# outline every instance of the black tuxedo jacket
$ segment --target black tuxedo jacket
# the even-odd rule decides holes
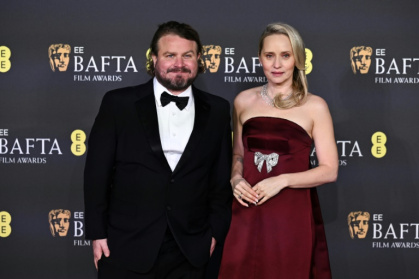
[[[152,80],[144,84],[110,91],[104,97],[89,138],[84,180],[85,212],[85,231],[86,239],[108,239],[108,245],[111,253],[110,260],[117,262],[129,269],[140,272],[146,272],[151,268],[158,254],[168,225],[177,243],[188,260],[197,267],[203,266],[208,261],[212,236],[221,244],[224,240],[230,225],[232,192],[229,182],[231,167],[231,136],[229,103],[223,99],[192,87],[195,103],[195,119],[192,133],[180,161],[173,172],[170,168],[163,153],[159,134],[157,114]]]

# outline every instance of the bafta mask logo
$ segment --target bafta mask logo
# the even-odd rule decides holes
[[[351,212],[348,216],[348,224],[350,237],[353,239],[363,239],[366,237],[369,227],[370,214],[367,212],[361,211],[357,211],[355,212]]]
[[[361,74],[367,74],[369,70],[371,64],[372,48],[367,46],[357,46],[355,47],[354,47],[350,50],[350,54],[351,66],[354,74],[360,73]]]
[[[51,68],[54,73],[57,69],[60,72],[65,72],[67,69],[70,60],[71,46],[67,44],[53,44],[49,47],[48,51],[50,63]]]
[[[61,237],[65,237],[67,235],[69,228],[70,223],[71,213],[69,210],[61,209],[54,209],[56,210],[51,210],[49,213],[49,220],[50,228],[52,236],[56,237],[57,235]]]
[[[220,64],[222,48],[220,46],[214,45],[207,45],[203,46],[203,59],[205,64],[205,68],[211,73],[216,73],[218,70]]]

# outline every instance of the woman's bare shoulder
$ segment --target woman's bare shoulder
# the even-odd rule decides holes
[[[321,97],[317,95],[310,93],[308,93],[306,100],[304,105],[308,107],[306,108],[310,110],[316,110],[314,111],[321,110],[328,110],[328,106],[325,100]]]
[[[239,93],[236,97],[234,101],[234,104],[236,108],[243,108],[255,103],[254,102],[258,99],[260,93],[261,87],[254,87],[256,88],[251,88],[243,91]]]

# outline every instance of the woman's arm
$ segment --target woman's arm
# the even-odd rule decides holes
[[[248,207],[248,205],[245,201],[256,204],[258,202],[258,198],[256,192],[252,188],[250,184],[243,178],[243,157],[244,151],[242,139],[242,123],[240,119],[240,115],[243,110],[243,105],[241,102],[240,94],[234,101],[233,118],[233,146],[232,167],[231,180],[230,180],[232,187],[234,196],[241,205]]]
[[[287,187],[292,188],[308,188],[318,186],[327,183],[336,181],[338,172],[338,154],[334,135],[332,119],[327,105],[325,101],[319,97],[313,95],[313,99],[309,106],[308,112],[313,122],[312,130],[311,132],[314,142],[319,165],[312,169],[303,172],[283,174],[263,180],[252,188],[259,194],[259,206],[277,194],[283,189]]]

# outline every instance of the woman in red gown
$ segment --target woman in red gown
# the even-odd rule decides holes
[[[305,72],[305,50],[303,42],[297,31],[289,25],[277,23],[268,25],[259,42],[259,57],[268,83],[261,87],[254,88],[241,92],[234,101],[234,132],[233,165],[231,182],[234,194],[232,223],[225,243],[219,279],[245,278],[282,279],[330,279],[331,275],[325,233],[317,195],[315,187],[336,180],[338,169],[338,158],[331,117],[327,104],[321,97],[308,93]],[[317,153],[318,167],[310,168],[309,158],[313,142]]]

